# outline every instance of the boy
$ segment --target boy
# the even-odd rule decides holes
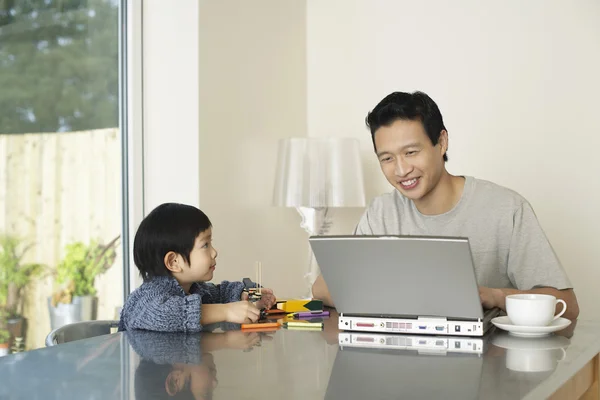
[[[153,210],[140,224],[134,240],[134,261],[144,281],[140,287],[130,294],[122,310],[118,331],[137,329],[170,332],[197,332],[202,330],[202,326],[219,322],[245,323],[256,322],[259,318],[261,308],[270,308],[275,304],[276,300],[271,289],[262,288],[262,299],[254,304],[248,301],[248,294],[243,291],[244,286],[242,282],[231,282],[225,281],[217,285],[206,283],[211,280],[216,266],[217,251],[212,245],[212,225],[207,216],[200,210],[192,206],[173,203],[165,203]]]

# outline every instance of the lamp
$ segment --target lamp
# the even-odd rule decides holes
[[[301,226],[310,235],[326,235],[331,225],[331,219],[327,211],[332,207],[365,207],[365,199],[362,168],[358,139],[350,138],[307,138],[283,138],[279,143],[276,177],[273,196],[273,206],[295,207],[302,218]],[[311,296],[311,288],[318,274],[318,268],[309,245],[309,263],[307,272],[304,276],[307,282],[309,296]]]

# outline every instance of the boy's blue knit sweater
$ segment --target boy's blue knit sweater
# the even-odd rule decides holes
[[[219,304],[240,301],[244,286],[242,282],[231,282],[225,281],[217,285],[210,283],[193,283],[187,296],[175,278],[168,276],[159,276],[145,282],[133,292],[129,296],[122,310],[119,325],[119,331],[138,329],[166,332],[198,332],[203,329],[200,323],[202,308],[202,304]]]

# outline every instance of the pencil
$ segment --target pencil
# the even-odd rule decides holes
[[[257,261],[256,264],[256,278],[257,290],[256,292],[258,295],[262,295],[261,289],[262,287],[262,265],[260,261]]]

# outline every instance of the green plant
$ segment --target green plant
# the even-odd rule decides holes
[[[15,317],[21,314],[23,306],[23,289],[35,278],[39,277],[45,269],[43,265],[38,263],[24,263],[23,259],[27,252],[31,249],[31,245],[25,246],[20,239],[15,236],[3,235],[0,238],[0,307],[4,309],[7,318]]]
[[[5,329],[0,329],[0,344],[4,344],[9,342],[10,337],[10,333]]]
[[[96,295],[96,290],[94,284],[96,277],[105,272],[113,265],[116,255],[116,250],[120,236],[118,236],[105,245],[101,244],[96,241],[92,241],[89,245],[79,242],[68,244],[65,249],[66,253],[64,257],[58,265],[56,270],[57,278],[57,282],[63,285],[60,291],[54,294],[53,299],[53,305],[59,302],[70,303],[73,296],[77,296]]]

